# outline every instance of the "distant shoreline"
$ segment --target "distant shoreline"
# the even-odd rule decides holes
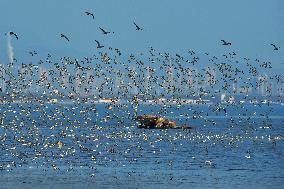
[[[129,101],[125,100],[120,100],[102,99],[84,102],[73,100],[74,101],[66,100],[51,99],[46,101],[40,100],[35,101],[29,100],[0,100],[0,104],[18,104],[31,103],[52,104],[125,104],[130,103]],[[165,100],[153,100],[139,101],[138,105],[210,105],[214,104],[214,102],[209,100],[204,100],[184,99],[180,100],[172,99],[168,100],[164,99]],[[279,105],[284,106],[284,103],[277,102],[271,101],[250,102],[250,101],[245,102],[241,101],[243,102],[234,102],[237,104],[267,104],[267,103]],[[219,102],[223,104],[228,104],[228,102]]]

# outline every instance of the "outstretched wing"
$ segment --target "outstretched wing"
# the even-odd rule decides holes
[[[97,44],[97,46],[101,46],[100,45],[99,41],[95,40],[95,41]]]
[[[13,35],[18,41],[18,35],[15,33],[11,31],[11,32],[8,33],[11,35]]]
[[[136,30],[140,30],[141,28],[134,22],[132,23],[136,26]]]
[[[85,10],[85,14],[89,16],[92,16],[93,20],[94,18],[94,14],[90,12],[86,11]]]
[[[70,41],[68,37],[66,35],[62,34],[61,33],[61,37],[65,38],[68,42]]]
[[[105,35],[107,33],[103,28],[99,27],[99,28]]]

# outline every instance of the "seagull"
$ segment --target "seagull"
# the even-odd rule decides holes
[[[281,47],[276,47],[276,45],[274,44],[269,44],[274,47],[274,50],[279,50],[280,48]]]
[[[224,41],[226,40],[220,40],[224,43],[221,45],[231,45],[231,43],[229,42]]]
[[[207,161],[206,159],[205,164],[208,164],[210,166],[215,167],[215,165],[212,161],[208,160]]]
[[[61,33],[60,36],[61,38],[65,38],[68,42],[70,41],[68,37],[65,35]]]
[[[16,37],[17,41],[19,39],[17,34],[14,32],[10,31],[9,34],[11,37],[12,35]]]
[[[111,33],[112,32],[107,31],[100,27],[98,28],[104,33],[102,34],[107,35]],[[113,31],[112,33],[114,33]]]
[[[135,22],[132,23],[136,26],[136,30],[139,30],[137,31],[141,30],[142,32],[143,28],[139,27]]]
[[[90,12],[86,11],[85,10],[85,14],[88,16],[92,16],[93,20],[94,18],[94,14]]]
[[[96,40],[95,41],[97,44],[97,48],[103,48],[104,46],[100,44],[100,42]]]

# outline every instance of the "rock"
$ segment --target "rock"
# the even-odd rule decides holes
[[[138,128],[151,129],[191,129],[195,127],[189,126],[184,126],[178,127],[176,126],[176,122],[174,121],[169,120],[164,118],[152,115],[144,115],[140,116],[137,116],[136,119],[139,123]]]

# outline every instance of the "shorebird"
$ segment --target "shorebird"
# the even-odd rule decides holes
[[[224,43],[221,45],[231,45],[231,43],[229,42],[224,41],[226,40],[220,40]]]
[[[97,44],[97,48],[103,48],[104,46],[100,44],[100,42],[96,40],[95,41]]]

